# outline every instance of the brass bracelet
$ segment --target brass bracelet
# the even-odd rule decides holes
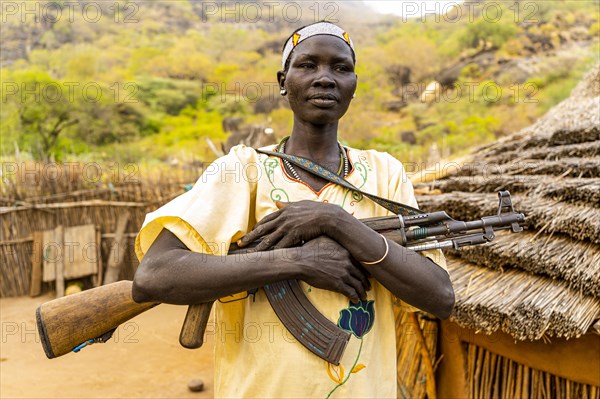
[[[362,264],[367,265],[373,265],[378,264],[384,260],[387,256],[389,251],[389,245],[385,237],[381,234],[380,235],[383,239],[386,247],[384,255],[378,260],[373,262],[369,262],[361,261]]]

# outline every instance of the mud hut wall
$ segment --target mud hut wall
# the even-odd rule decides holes
[[[554,338],[550,341],[516,342],[514,338],[507,334],[499,332],[489,335],[478,333],[474,330],[463,328],[451,321],[442,321],[440,329],[440,348],[442,359],[437,370],[436,381],[438,397],[443,398],[491,397],[488,392],[481,395],[473,395],[473,381],[468,380],[468,376],[480,378],[481,368],[477,368],[480,374],[468,369],[469,361],[468,356],[474,355],[472,348],[476,346],[488,352],[488,356],[497,356],[497,373],[509,374],[511,370],[505,370],[498,364],[507,363],[524,369],[530,369],[529,393],[523,391],[519,397],[531,397],[533,378],[538,374],[547,380],[554,379],[566,384],[586,386],[588,390],[593,391],[600,395],[600,338],[599,334],[587,334],[579,338],[570,340]],[[489,375],[490,381],[501,377]],[[518,381],[512,381],[515,385]]]

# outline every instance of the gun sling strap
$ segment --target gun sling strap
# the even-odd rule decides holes
[[[338,365],[350,337],[348,332],[340,328],[320,313],[306,296],[297,280],[288,280],[267,285],[263,287],[270,304],[280,320],[299,342],[316,355],[333,364]],[[353,191],[357,192],[397,215],[407,216],[422,214],[422,211],[360,190],[343,178],[331,172],[322,166],[308,159],[288,154],[257,149],[260,153],[281,158],[319,177]]]
[[[328,181],[339,185],[350,190],[357,192],[383,207],[396,215],[406,216],[417,215],[423,212],[415,208],[372,194],[363,191],[359,189],[342,177],[332,172],[320,165],[309,159],[289,154],[258,149],[256,151],[264,154],[281,158],[311,173]]]

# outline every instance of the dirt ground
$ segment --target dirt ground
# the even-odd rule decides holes
[[[213,336],[207,336],[205,345],[196,351],[182,348],[177,341],[187,308],[183,306],[160,305],[123,324],[115,333],[112,340],[104,344],[97,344],[52,360],[46,358],[36,330],[35,311],[40,304],[49,300],[51,295],[35,298],[0,298],[0,317],[2,329],[0,348],[0,398],[203,398],[213,398]],[[186,388],[189,380],[201,378],[205,384],[204,392],[194,393]]]

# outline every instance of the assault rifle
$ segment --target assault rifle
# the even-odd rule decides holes
[[[120,281],[47,302],[41,305],[36,312],[38,330],[45,353],[50,360],[72,351],[77,352],[87,345],[107,341],[120,324],[153,307],[159,303],[136,303],[132,298],[132,281]],[[522,231],[520,223],[524,222],[524,215],[514,211],[509,191],[500,191],[497,215],[486,216],[478,220],[464,222],[455,220],[443,211],[406,216],[392,216],[361,219],[363,223],[382,234],[387,238],[415,251],[451,248],[457,249],[469,245],[476,245],[491,242],[495,237],[495,230],[510,229],[514,233]],[[267,285],[263,288],[272,307],[282,322],[298,341],[315,354],[333,364],[338,364],[349,339],[350,335],[320,313],[307,298],[295,279]],[[190,306],[180,336],[180,343],[187,348],[197,348],[201,346],[212,303]],[[246,252],[250,249],[240,249],[233,245],[228,254]]]

